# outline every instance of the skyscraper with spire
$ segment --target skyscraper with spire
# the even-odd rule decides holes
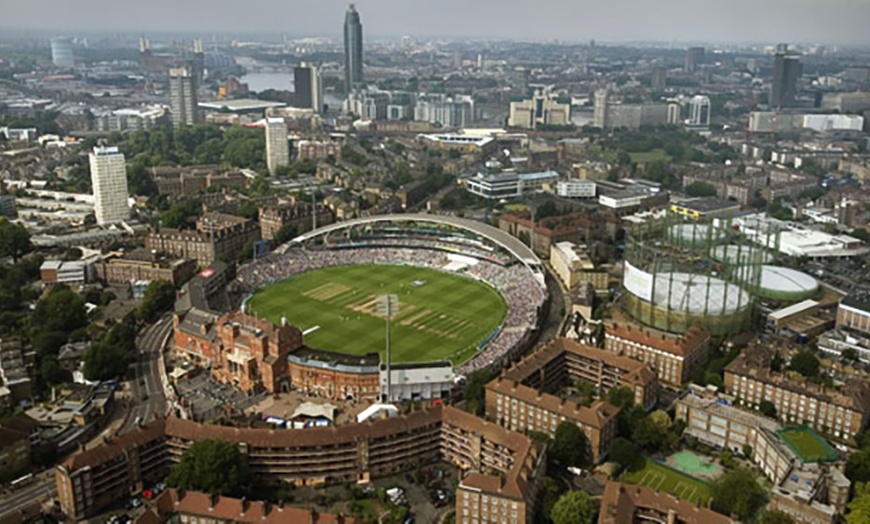
[[[346,13],[344,25],[345,85],[346,92],[350,93],[354,88],[362,86],[364,82],[363,77],[363,40],[362,27],[359,14],[356,10],[355,5],[351,3]]]

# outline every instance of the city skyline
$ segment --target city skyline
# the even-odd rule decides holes
[[[870,3],[853,0],[834,0],[824,5],[808,0],[797,0],[787,3],[780,0],[735,0],[731,2],[667,0],[653,4],[636,0],[621,0],[609,3],[575,3],[562,0],[545,0],[531,4],[510,0],[481,0],[470,4],[449,0],[435,4],[400,2],[396,0],[363,0],[355,3],[366,22],[366,33],[374,38],[396,37],[407,34],[423,38],[436,37],[495,39],[586,41],[730,42],[791,41],[849,44],[869,44],[863,22],[870,18]],[[146,4],[121,5],[103,0],[84,0],[73,4],[50,0],[38,8],[33,4],[14,3],[5,9],[3,26],[10,29],[48,31],[67,34],[92,31],[133,32],[161,31],[197,33],[286,33],[301,36],[340,36],[342,20],[350,2],[336,1],[329,2],[258,0],[250,4],[219,4],[197,0],[180,3],[169,0],[155,0]],[[528,24],[529,19],[541,21],[537,24]]]

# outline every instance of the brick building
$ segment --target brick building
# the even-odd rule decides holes
[[[357,356],[302,347],[292,353],[288,358],[288,364],[291,387],[307,396],[334,399],[350,399],[360,401],[377,401],[380,394],[379,370],[380,356],[376,353]]]
[[[322,204],[317,204],[315,208],[316,217],[312,217],[312,204],[300,202],[289,202],[260,208],[258,221],[261,229],[262,238],[266,240],[272,240],[281,228],[287,225],[295,227],[297,234],[302,234],[311,230],[315,223],[319,227],[331,224],[336,220],[331,210]]]
[[[188,312],[186,316],[175,315],[175,350],[184,353],[209,369],[216,379],[248,392],[267,391],[271,392],[288,391],[290,378],[287,366],[287,358],[290,352],[300,347],[302,343],[302,333],[285,321],[279,326],[236,310],[216,318],[194,310]]]
[[[650,365],[657,375],[660,381],[675,385],[680,385],[688,381],[695,372],[707,363],[710,349],[710,334],[698,326],[690,327],[683,335],[675,335],[628,323],[611,323],[605,326],[605,350],[644,362]]]
[[[805,424],[822,433],[838,439],[851,440],[866,427],[870,413],[870,384],[859,378],[846,378],[843,386],[835,389],[811,382],[805,378],[789,372],[776,372],[771,369],[772,350],[755,344],[745,350],[725,368],[724,381],[726,390],[737,399],[740,406],[757,407],[763,399],[772,402],[776,408],[777,418],[786,424]]]
[[[169,468],[192,443],[205,439],[219,439],[236,445],[247,458],[252,472],[260,483],[277,486],[284,481],[292,485],[342,484],[346,482],[367,483],[376,478],[393,475],[437,457],[460,468],[460,482],[456,490],[457,523],[490,522],[518,524],[531,522],[538,481],[543,475],[545,455],[542,445],[522,435],[512,432],[449,406],[436,406],[402,416],[346,426],[275,431],[270,429],[236,428],[202,424],[175,418],[155,421],[118,438],[72,456],[56,468],[56,481],[61,508],[70,518],[79,519],[93,515],[105,507],[165,477]]]
[[[197,268],[197,261],[192,259],[172,259],[161,253],[142,249],[138,249],[128,252],[109,254],[94,264],[96,275],[99,280],[107,284],[126,284],[132,281],[145,280],[165,280],[178,287],[193,276]]]
[[[233,215],[219,214],[211,214],[200,217],[197,221],[195,230],[184,230],[159,227],[151,230],[145,238],[145,248],[167,253],[171,256],[196,260],[201,263],[206,264],[220,258],[231,260],[237,257],[250,241],[257,241],[260,237],[260,228],[254,221]]]
[[[331,156],[336,159],[340,159],[342,152],[342,143],[337,141],[328,141],[302,140],[296,143],[297,155],[297,160],[324,160]]]
[[[193,196],[210,190],[235,187],[242,188],[248,186],[249,180],[242,171],[224,171],[220,166],[212,165],[201,165],[181,168],[173,167],[154,167],[150,169],[151,176],[157,186],[159,193],[174,196]]]
[[[861,333],[870,334],[870,294],[862,293],[853,293],[845,297],[841,300],[837,311],[836,324],[838,328],[845,328],[852,329]]]
[[[544,218],[536,221],[533,247],[536,253],[549,255],[551,247],[558,242],[572,242],[576,244],[590,244],[592,241],[615,236],[618,223],[614,217],[608,217],[606,213],[574,213],[561,216]],[[528,211],[503,213],[499,218],[498,228],[515,237],[530,241],[532,228],[531,215]]]
[[[737,524],[731,518],[695,504],[680,499],[675,496],[645,487],[625,484],[608,480],[601,501],[598,524],[645,524],[651,522],[657,522],[671,524]]]
[[[641,405],[651,406],[655,400],[656,381],[649,369],[624,359],[613,359],[600,350],[565,339],[557,339],[528,356],[486,386],[485,401],[487,418],[513,431],[538,431],[552,435],[561,421],[568,420],[577,424],[588,438],[590,456],[594,462],[600,461],[605,455],[615,434],[618,408],[604,401],[595,402],[589,407],[557,396],[560,389],[578,379],[588,380],[598,385],[605,391],[617,385],[632,388]]]

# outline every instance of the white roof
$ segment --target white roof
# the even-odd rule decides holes
[[[293,413],[291,418],[295,418],[301,416],[315,418],[325,418],[331,421],[334,420],[334,415],[337,408],[331,404],[318,404],[311,402],[304,402],[299,405]]]
[[[809,299],[772,312],[768,316],[769,319],[774,320],[778,320],[811,308],[818,306],[819,302]]]
[[[805,291],[811,291],[818,288],[818,283],[816,279],[805,273],[793,269],[769,265],[762,266],[761,281],[760,285],[764,289],[774,291],[796,292]]]
[[[398,415],[398,410],[394,405],[386,404],[374,404],[357,415],[357,422],[361,423],[380,414],[384,413],[389,418]]]

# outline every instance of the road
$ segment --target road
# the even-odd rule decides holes
[[[123,434],[135,428],[137,421],[146,422],[151,420],[154,415],[164,416],[166,408],[166,401],[159,373],[159,354],[172,329],[172,321],[171,316],[164,316],[161,320],[142,331],[137,339],[138,360],[131,367],[131,412],[118,433]]]
[[[154,414],[161,416],[165,413],[166,403],[158,368],[159,362],[158,357],[163,345],[172,329],[172,319],[170,315],[166,315],[159,321],[140,332],[136,342],[138,360],[132,364],[130,372],[131,412],[118,432],[122,434],[134,429],[138,417],[147,422]],[[56,496],[54,468],[38,473],[36,482],[9,494],[0,495],[0,519],[35,503],[39,503]]]

